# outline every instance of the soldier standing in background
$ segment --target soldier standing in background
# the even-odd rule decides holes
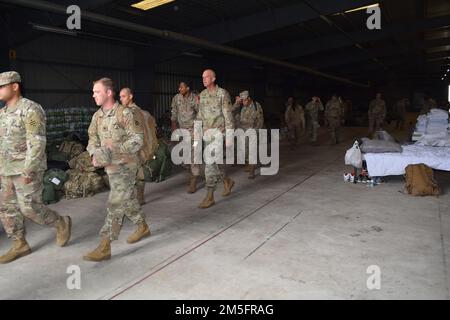
[[[243,129],[245,131],[249,129],[255,129],[258,134],[258,129],[262,129],[264,125],[264,121],[263,110],[260,104],[252,99],[248,91],[244,91],[240,93],[238,102],[242,103],[243,107],[241,109],[240,120],[240,124],[239,128]],[[249,179],[255,179],[255,173],[256,165],[247,163],[249,162],[249,139],[246,139],[246,161],[247,167],[246,169],[249,173]]]
[[[144,195],[145,191],[145,186],[144,167],[145,163],[153,159],[153,157],[158,145],[156,134],[156,122],[153,116],[148,112],[142,109],[134,103],[134,96],[132,90],[129,88],[123,88],[120,92],[120,98],[121,104],[131,110],[135,119],[141,123],[142,123],[144,136],[143,145],[142,149],[138,152],[139,164],[136,181],[137,194],[137,198],[141,206],[145,204],[145,199]]]
[[[43,204],[42,198],[43,186],[43,176],[47,166],[45,149],[46,145],[46,119],[44,111],[40,105],[21,96],[21,76],[16,72],[5,72],[0,74],[0,99],[7,104],[0,111],[0,169],[1,191],[0,218],[8,237],[13,240],[13,247],[4,255],[0,257],[0,263],[8,263],[31,253],[31,249],[25,238],[25,227],[24,223],[25,217],[38,224],[55,227],[57,244],[62,247],[68,243],[71,235],[71,220],[69,216],[63,217]]]
[[[143,147],[143,127],[141,122],[134,117],[131,110],[119,104],[115,99],[114,85],[111,79],[103,78],[94,82],[93,91],[93,97],[96,103],[100,108],[93,116],[88,132],[89,140],[87,150],[92,157],[94,167],[104,167],[109,179],[110,187],[110,192],[107,207],[107,216],[103,227],[100,232],[102,239],[99,245],[96,249],[84,256],[84,260],[97,262],[111,259],[111,242],[117,240],[122,226],[124,215],[137,225],[137,230],[127,239],[127,243],[134,243],[139,241],[143,238],[150,235],[150,230],[144,218],[143,213],[136,196],[136,179],[139,163],[137,152]]]
[[[313,144],[317,144],[317,134],[319,127],[320,129],[319,120],[319,112],[323,112],[324,111],[324,107],[319,97],[315,96],[314,96],[310,102],[306,105],[305,110],[307,117],[307,123],[308,133],[310,140]]]
[[[291,144],[291,149],[295,148],[299,141],[301,133],[303,135],[305,131],[305,118],[304,111],[302,106],[296,103],[293,97],[289,97],[287,103],[286,102],[285,120],[288,127]]]
[[[172,131],[177,130],[177,124],[180,129],[184,129],[189,131],[191,135],[191,141],[194,142],[193,136],[194,132],[194,122],[198,112],[197,95],[191,92],[191,86],[186,82],[181,82],[179,85],[179,93],[172,99],[171,110],[171,121]],[[194,163],[194,154],[193,143],[192,145],[191,154],[190,177],[189,184],[187,192],[191,194],[197,192],[197,183],[199,179],[201,169],[200,165]]]
[[[382,97],[381,93],[376,94],[376,99],[372,100],[369,105],[368,115],[369,119],[369,134],[373,134],[375,128],[375,131],[379,131],[382,127],[385,119],[386,117],[386,104]]]
[[[327,121],[329,127],[331,138],[330,144],[339,144],[339,130],[343,121],[343,109],[342,104],[340,100],[337,95],[333,95],[331,99],[327,102],[325,110],[325,117]]]
[[[224,134],[226,129],[234,129],[234,125],[231,101],[229,93],[224,89],[215,84],[216,78],[216,73],[209,69],[204,71],[202,76],[204,85],[206,89],[202,91],[199,97],[199,109],[197,117],[198,122],[202,120],[203,134],[207,136],[210,129],[216,129]],[[205,173],[207,194],[205,198],[199,206],[199,208],[207,209],[215,204],[214,195],[218,182],[222,180],[224,184],[223,196],[229,196],[235,183],[232,179],[226,176],[224,165],[215,164],[205,164]],[[213,136],[210,141],[206,142],[206,145],[217,144],[217,148],[223,147],[223,141],[219,141]],[[226,147],[231,147],[233,143],[231,139],[226,138]]]

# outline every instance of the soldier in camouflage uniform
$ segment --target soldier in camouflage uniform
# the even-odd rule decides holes
[[[325,110],[325,117],[327,121],[329,127],[331,138],[331,144],[339,144],[339,130],[343,121],[343,107],[341,102],[337,95],[333,95],[331,100],[327,102]]]
[[[242,103],[241,112],[239,118],[239,127],[245,131],[249,129],[255,129],[258,134],[258,129],[262,129],[264,125],[264,121],[263,110],[260,104],[251,98],[248,91],[244,91],[240,93],[238,103]],[[249,162],[249,139],[246,139],[246,157],[245,155],[247,165],[246,169],[249,173],[249,179],[255,179],[255,173],[256,165],[247,163]]]
[[[305,130],[305,121],[304,110],[302,106],[296,103],[293,97],[289,97],[286,106],[285,117],[285,121],[288,127],[289,132],[289,136],[291,144],[291,148],[295,148],[299,140],[301,134],[304,134]]]
[[[215,84],[216,76],[214,70],[205,70],[202,76],[204,85],[206,89],[202,91],[199,97],[199,111],[197,115],[197,120],[202,122],[204,137],[208,135],[208,130],[212,130],[216,129],[224,134],[226,129],[234,129],[232,106],[229,93]],[[208,208],[215,204],[214,196],[214,192],[219,181],[223,180],[224,186],[223,196],[228,196],[231,192],[234,182],[233,180],[225,175],[224,166],[214,163],[205,165],[205,173],[207,193],[206,197],[199,206],[199,208]],[[217,144],[217,147],[222,146],[223,142],[211,137],[213,140],[207,142],[206,145]],[[232,147],[232,139],[226,138],[226,147]]]
[[[32,252],[25,238],[24,217],[28,218],[34,222],[43,225],[56,227],[57,242],[58,246],[65,246],[71,237],[71,217],[62,217],[57,213],[45,206],[42,201],[43,183],[43,176],[47,166],[45,149],[46,145],[46,120],[44,111],[40,105],[21,96],[21,78],[17,72],[5,72],[0,74],[0,99],[7,104],[0,111],[0,169],[1,191],[0,218],[8,237],[13,240],[13,247],[4,255],[0,257],[0,263],[9,263]]]
[[[317,143],[317,132],[319,127],[320,129],[319,120],[319,112],[320,112],[324,111],[324,107],[320,99],[321,98],[314,96],[316,97],[312,97],[312,101],[308,102],[308,103],[305,108],[305,112],[307,117],[307,129],[310,140],[313,144]]]
[[[172,131],[177,130],[177,124],[180,129],[184,129],[190,131],[192,144],[194,141],[194,124],[198,111],[197,95],[191,92],[190,84],[182,81],[179,85],[179,93],[172,99],[171,110]],[[200,165],[194,163],[194,154],[193,143],[192,146],[191,153],[190,178],[187,192],[191,194],[197,192],[197,183],[199,179],[201,169]]]
[[[376,96],[376,99],[372,100],[369,105],[368,115],[369,119],[369,134],[373,134],[375,127],[375,131],[379,131],[382,127],[384,121],[386,117],[386,104],[384,100],[382,100],[382,96],[379,92]]]
[[[87,150],[92,157],[94,167],[104,167],[109,179],[110,191],[107,207],[107,216],[103,227],[100,232],[102,239],[99,246],[94,250],[83,257],[86,261],[103,261],[111,258],[111,242],[117,240],[122,226],[124,215],[137,225],[137,230],[127,239],[127,243],[134,243],[139,241],[143,238],[150,235],[150,230],[143,216],[142,210],[137,199],[135,185],[139,161],[137,153],[143,147],[143,125],[133,115],[132,111],[116,102],[114,96],[114,86],[112,81],[106,77],[94,82],[93,94],[96,104],[101,108],[94,114],[88,130],[89,140]]]
[[[137,194],[137,198],[141,206],[145,204],[145,199],[144,195],[145,191],[145,184],[144,167],[145,163],[153,159],[154,153],[157,142],[155,134],[152,134],[152,122],[154,126],[155,121],[152,115],[147,111],[143,110],[133,102],[134,95],[130,88],[123,88],[120,93],[120,100],[122,105],[128,108],[132,111],[134,118],[142,124],[144,133],[144,137],[143,146],[138,154],[139,164],[136,181]]]

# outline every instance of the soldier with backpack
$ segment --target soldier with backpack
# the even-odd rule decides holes
[[[156,135],[156,122],[153,116],[149,112],[142,109],[134,103],[134,96],[132,90],[129,88],[123,88],[120,93],[120,98],[121,104],[125,107],[130,108],[134,117],[142,123],[144,136],[143,145],[138,154],[139,158],[139,166],[136,180],[137,196],[140,205],[145,204],[144,194],[145,190],[145,185],[144,166],[146,162],[152,160],[158,146],[158,143]]]

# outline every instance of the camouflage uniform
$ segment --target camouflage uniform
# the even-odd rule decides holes
[[[301,133],[305,131],[305,120],[303,107],[297,104],[295,108],[292,105],[288,104],[285,114],[285,120],[289,130],[289,134],[291,142],[294,146],[298,141],[300,137]]]
[[[251,105],[242,107],[240,115],[240,120],[239,127],[245,131],[249,129],[255,129],[258,133],[258,130],[263,128],[264,122],[263,110],[261,106],[258,102],[253,101]],[[249,160],[249,140],[250,139],[246,138],[246,145],[245,143],[246,148],[245,155],[247,164]]]
[[[100,235],[105,238],[108,237],[110,241],[118,239],[124,216],[128,217],[133,223],[137,225],[145,222],[143,217],[143,213],[136,197],[136,189],[135,187],[139,161],[137,153],[143,147],[143,128],[138,119],[134,118],[132,111],[128,108],[124,107],[116,103],[112,109],[105,111],[101,108],[94,114],[88,131],[89,135],[89,142],[87,150],[91,156],[95,154],[97,162],[97,154],[101,153],[110,154],[110,159],[102,161],[98,164],[104,166],[109,179],[110,191],[107,207],[107,215],[104,226],[101,230]],[[106,147],[111,143],[111,148]]]
[[[240,120],[242,108],[242,104],[235,103],[232,107],[232,111],[234,122],[235,128],[240,128]]]
[[[308,134],[310,138],[310,141],[315,142],[317,141],[317,134],[318,128],[320,128],[318,117],[320,111],[321,113],[324,109],[323,103],[318,101],[318,102],[311,101],[306,105],[305,110],[307,117],[307,128]]]
[[[202,122],[204,135],[207,134],[207,130],[212,129],[217,129],[224,134],[226,129],[234,129],[234,126],[232,110],[232,106],[229,93],[225,90],[217,86],[214,92],[210,92],[206,89],[202,91],[200,95],[199,108],[197,116],[197,120]],[[216,164],[206,164],[205,167],[206,189],[215,191],[218,182],[220,182],[225,176],[224,166]],[[214,143],[220,144],[224,141],[218,141],[214,140],[205,143],[206,146]]]
[[[370,102],[369,107],[368,115],[369,117],[369,132],[373,132],[375,126],[375,130],[378,131],[380,130],[383,124],[384,120],[386,116],[386,104],[384,100],[380,99],[375,99]]]
[[[171,109],[171,120],[177,122],[180,129],[190,130],[192,142],[191,159],[191,165],[190,167],[192,176],[196,177],[200,176],[200,165],[194,164],[194,150],[193,146],[194,138],[194,122],[196,118],[198,111],[197,96],[193,93],[191,93],[186,97],[178,93],[172,100]]]
[[[44,111],[40,105],[25,98],[20,98],[16,105],[9,107],[5,107],[0,110],[0,161],[1,195],[0,217],[8,237],[14,240],[24,239],[25,234],[24,217],[28,218],[34,222],[43,225],[54,226],[60,217],[57,213],[45,206],[42,201],[43,183],[44,172],[47,168],[45,148],[46,144],[46,120]],[[32,177],[32,183],[25,184],[23,175]]]
[[[333,98],[327,102],[325,112],[325,116],[327,120],[329,126],[331,138],[331,143],[336,144],[339,142],[339,129],[340,129],[343,117],[343,110],[341,102],[337,98]]]

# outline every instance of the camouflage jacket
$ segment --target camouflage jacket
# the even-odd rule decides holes
[[[328,118],[342,118],[343,114],[343,107],[341,103],[338,99],[332,99],[327,102],[325,110],[325,117]]]
[[[190,93],[190,95],[186,97],[178,93],[172,100],[171,109],[171,120],[177,122],[180,128],[185,129],[192,129],[194,125],[194,121],[198,112],[197,97],[194,93]]]
[[[46,121],[45,112],[39,104],[25,98],[20,98],[16,105],[11,107],[4,106],[0,111],[0,135],[1,139],[0,146],[0,176],[6,176],[19,175],[23,174],[28,175],[45,171],[47,168],[45,148],[46,148]]]
[[[287,105],[287,109],[285,113],[285,119],[286,123],[288,126],[296,124],[299,124],[304,121],[304,112],[303,107],[297,104],[295,109],[293,109],[292,105]]]
[[[132,111],[116,102],[112,109],[105,111],[101,108],[94,114],[88,130],[89,140],[87,150],[91,156],[99,149],[105,150],[109,149],[107,144],[111,145],[111,161],[110,165],[131,164],[138,164],[138,158],[137,154],[143,145],[143,125],[138,118],[137,120],[133,115]]]
[[[218,129],[223,132],[227,129],[235,129],[232,111],[232,106],[230,96],[228,92],[217,85],[215,91],[211,93],[206,89],[202,91],[200,95],[199,108],[197,116],[197,121],[202,121],[204,133],[209,129]]]
[[[386,116],[386,104],[384,100],[380,99],[375,99],[371,101],[369,105],[369,115],[379,115]]]
[[[240,119],[240,128],[245,129],[243,130],[252,129],[260,129],[262,128],[264,124],[264,120],[263,111],[261,105],[257,102],[252,102],[252,104],[251,105],[247,107],[243,106],[241,110]]]
[[[305,109],[306,115],[307,113],[308,118],[314,121],[317,121],[318,119],[319,112],[324,111],[324,107],[322,103],[323,102],[317,102],[311,101],[306,105]]]

